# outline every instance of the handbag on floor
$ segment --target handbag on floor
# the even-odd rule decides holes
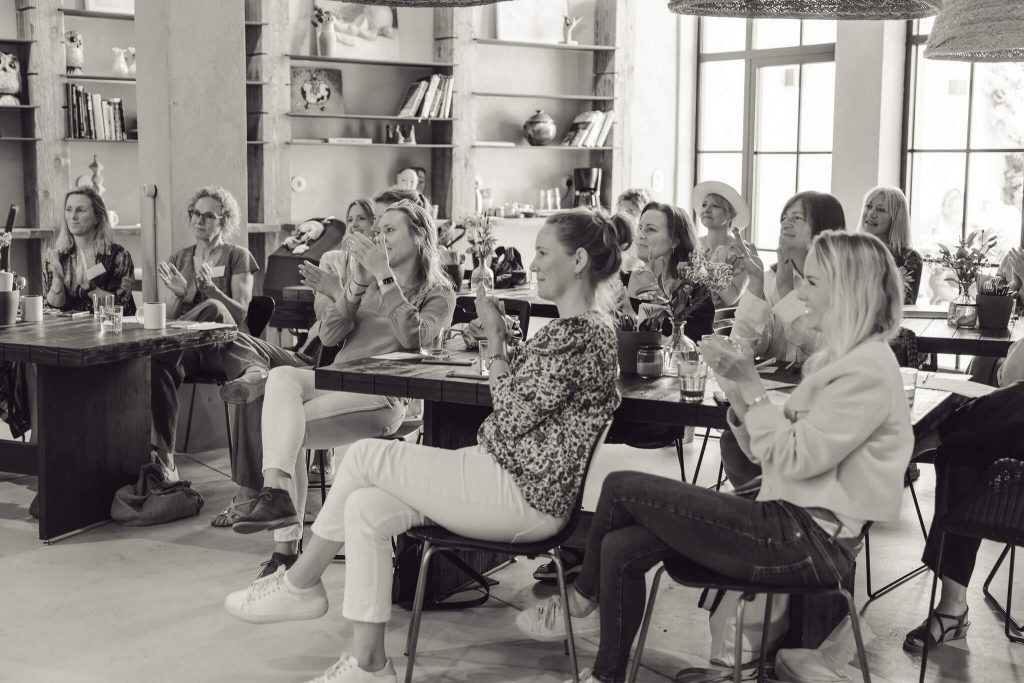
[[[709,619],[712,641],[710,663],[733,668],[736,639],[742,638],[743,665],[756,663],[764,646],[771,652],[778,648],[787,634],[789,626],[789,595],[779,594],[773,596],[767,644],[762,643],[763,627],[767,596],[759,593],[745,605],[743,633],[737,633],[736,608],[742,593],[731,591],[705,589],[698,605],[710,611]]]
[[[198,515],[204,503],[204,498],[190,487],[190,482],[186,480],[171,483],[165,480],[160,465],[153,463],[149,463],[141,466],[137,483],[123,486],[116,491],[111,506],[111,517],[120,524],[128,526],[146,526],[164,523],[187,517]]]
[[[413,605],[422,556],[422,543],[402,533],[393,541],[394,567],[392,590],[392,603],[411,610]],[[440,561],[445,560],[456,565],[476,587],[483,590],[479,597],[456,601],[444,601],[444,596],[436,596],[428,583],[424,601],[423,610],[450,610],[471,608],[484,604],[489,598],[490,582],[472,567],[450,551],[440,550],[433,554],[430,569],[431,575],[439,569]]]

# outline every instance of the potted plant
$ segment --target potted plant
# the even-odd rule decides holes
[[[670,279],[655,277],[652,286],[638,293],[639,308],[637,316],[621,313],[618,334],[618,356],[620,372],[636,374],[637,351],[641,346],[663,344],[668,333],[672,333],[665,374],[672,374],[678,355],[697,355],[696,345],[685,334],[685,324],[688,317],[711,298],[713,292],[724,291],[731,283],[733,272],[730,264],[711,262],[698,250],[694,250],[690,261],[678,263],[676,278]]]
[[[1009,291],[1007,282],[1000,276],[988,278],[982,275],[979,279],[979,292],[977,296],[977,322],[979,328],[1003,329],[1007,327],[1012,313],[1014,302],[1014,297]]]
[[[487,292],[493,291],[495,279],[494,271],[490,267],[490,259],[494,255],[497,239],[494,235],[489,218],[476,214],[470,214],[462,219],[461,224],[466,231],[466,238],[470,245],[470,251],[474,258],[474,268],[471,275],[471,287],[474,292],[479,284],[483,284]]]
[[[953,249],[943,244],[939,245],[940,254],[939,262],[949,273],[944,280],[958,284],[959,294],[949,305],[946,323],[959,327],[975,327],[977,322],[977,304],[970,291],[977,279],[979,268],[987,263],[988,254],[996,245],[996,237],[987,237],[980,231],[972,231]]]
[[[9,252],[14,234],[10,231],[2,231],[0,235],[0,325],[11,325],[15,323],[18,311],[21,288],[25,286],[25,279],[9,271]]]

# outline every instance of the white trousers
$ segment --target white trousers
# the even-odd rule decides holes
[[[274,531],[275,542],[297,541],[302,538],[302,521],[308,490],[308,475],[304,455],[305,449],[326,449],[348,444],[363,438],[390,435],[402,424],[405,414],[405,405],[399,398],[315,389],[315,372],[310,368],[278,367],[271,370],[266,384],[262,418],[263,472],[273,468],[291,474],[288,490],[298,512],[301,523]]]
[[[392,565],[391,538],[415,526],[435,522],[458,534],[485,540],[504,542],[530,542],[553,536],[564,526],[566,519],[539,512],[528,504],[513,479],[478,445],[456,451],[395,441],[364,439],[350,446],[335,476],[333,487],[311,530],[322,539],[345,543],[346,565],[343,614],[349,620],[374,623],[388,622],[391,613]]]

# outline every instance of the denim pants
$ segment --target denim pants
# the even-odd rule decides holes
[[[636,472],[614,472],[605,480],[589,533],[586,557],[574,587],[582,596],[599,603],[601,631],[600,645],[593,673],[601,682],[624,682],[631,645],[642,620],[646,594],[645,573],[662,560],[681,557],[737,580],[766,584],[822,586],[835,584],[852,569],[854,557],[828,535],[803,508],[783,501],[759,502],[737,495],[716,492],[668,478]]]

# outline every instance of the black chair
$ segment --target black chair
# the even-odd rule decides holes
[[[274,313],[276,305],[274,299],[268,296],[256,295],[251,300],[248,306],[244,324],[251,336],[258,337],[262,334]],[[187,453],[191,430],[197,386],[202,384],[221,386],[230,379],[222,375],[217,377],[204,376],[192,377],[185,377],[183,383],[192,385],[188,416],[183,446],[183,450]],[[231,433],[229,405],[225,403],[224,408],[226,431],[229,453],[233,459],[233,445],[231,439]]]
[[[984,584],[984,595],[1004,618],[1004,632],[1010,641],[1018,643],[1024,642],[1024,638],[1010,634],[1011,623],[1019,631],[1019,627],[1009,614],[1011,604],[1014,575],[1015,547],[1024,544],[1024,461],[1007,458],[996,461],[982,476],[968,495],[949,509],[935,525],[935,529],[940,535],[940,540],[937,566],[941,567],[947,533],[995,541],[1007,545]],[[1007,553],[1010,557],[1006,604],[1005,608],[988,592],[988,587]],[[930,600],[929,615],[926,623],[930,624],[934,609],[939,572],[934,572]],[[920,681],[924,682],[928,653],[928,643],[926,638],[921,660]]]
[[[524,341],[527,337],[531,313],[531,304],[526,301],[515,299],[498,297],[498,301],[504,304],[505,314],[518,318]],[[476,318],[475,297],[467,296],[458,296],[456,302],[455,313],[453,317],[453,324],[458,323],[471,322]]]
[[[634,656],[627,680],[632,683],[636,680],[647,634],[650,624],[659,584],[663,574],[667,573],[676,582],[687,587],[724,589],[741,593],[742,597],[737,604],[736,633],[743,633],[745,603],[753,599],[756,594],[767,594],[762,643],[767,642],[772,604],[772,596],[776,594],[805,595],[839,594],[845,599],[852,623],[864,683],[870,683],[870,675],[863,643],[857,611],[851,593],[842,585],[824,587],[763,585],[744,582],[707,569],[687,559],[681,558],[677,560],[666,560],[658,570],[654,578],[642,623]],[[742,667],[743,661],[742,648],[743,638],[737,637],[735,643],[733,681],[737,683],[743,680]],[[758,682],[764,682],[767,648],[762,647],[758,667]]]
[[[430,559],[436,551],[464,550],[499,553],[511,555],[524,555],[531,558],[542,556],[551,559],[556,568],[559,591],[563,605],[568,605],[565,579],[560,555],[561,547],[575,531],[581,517],[584,488],[591,463],[611,427],[611,422],[607,422],[596,438],[584,468],[580,488],[569,519],[564,527],[555,536],[535,542],[521,543],[508,543],[484,541],[455,534],[439,526],[424,526],[411,529],[406,534],[423,544],[418,578],[407,642],[407,663],[405,681],[411,683],[414,667],[418,637],[425,597]],[[566,641],[573,681],[578,683],[579,677],[571,621],[568,610],[564,610],[567,635]]]

